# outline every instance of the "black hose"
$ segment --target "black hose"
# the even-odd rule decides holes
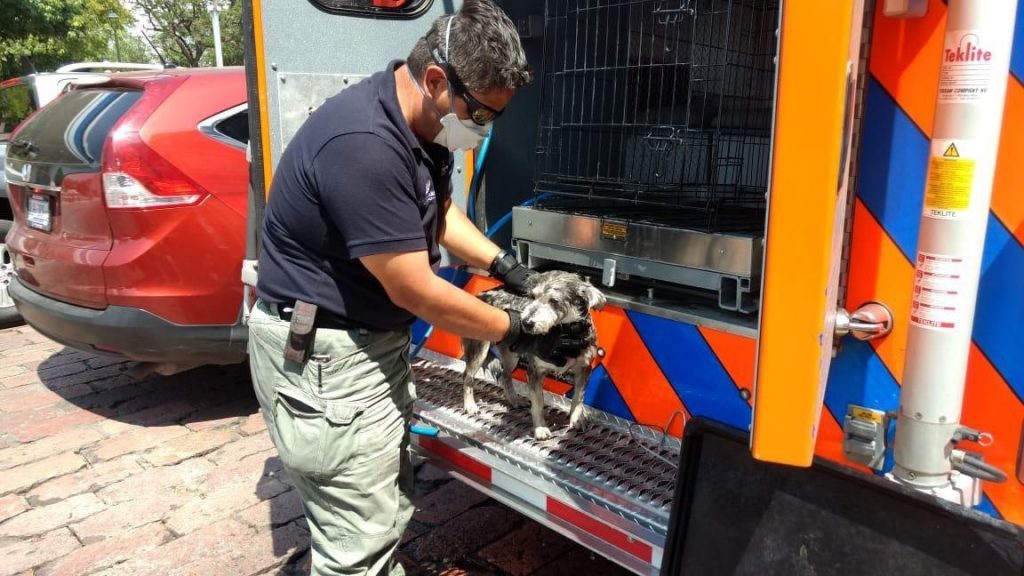
[[[969,455],[965,455],[962,463],[953,465],[954,469],[974,478],[992,482],[1001,483],[1007,481],[1008,477],[1002,470],[976,457]]]

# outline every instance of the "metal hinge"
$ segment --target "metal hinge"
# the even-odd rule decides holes
[[[843,427],[844,436],[843,449],[847,458],[876,470],[882,470],[886,451],[886,437],[889,420],[885,412],[852,404],[847,406],[847,413],[844,418]]]

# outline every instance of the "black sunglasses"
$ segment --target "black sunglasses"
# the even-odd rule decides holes
[[[453,68],[444,58],[435,44],[431,43],[435,46],[431,51],[432,58],[436,64],[444,70],[453,92],[464,100],[469,110],[472,121],[479,126],[484,126],[500,117],[503,111],[492,108],[481,102],[472,96]]]

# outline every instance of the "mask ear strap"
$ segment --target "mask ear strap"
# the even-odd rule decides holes
[[[413,83],[424,99],[428,101],[440,118],[443,115],[437,105],[433,100],[433,99],[425,89],[414,76],[410,68],[406,66],[410,78]]]
[[[445,44],[445,60],[446,64],[451,65],[449,46],[450,32],[455,16],[451,16],[448,21],[446,29]]]
[[[446,70],[446,80],[448,88],[450,100],[449,112],[453,114],[455,113],[454,100],[454,91],[450,79],[447,78],[447,70],[450,70],[451,64],[449,47],[450,31],[455,18],[454,15],[449,18],[446,28],[445,41],[445,63],[448,68]]]

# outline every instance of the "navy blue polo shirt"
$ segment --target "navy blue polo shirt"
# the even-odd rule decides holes
[[[330,98],[309,117],[285,149],[274,176],[263,226],[257,293],[262,300],[286,306],[300,300],[313,303],[346,322],[375,329],[394,329],[409,325],[415,316],[392,303],[379,282],[357,258],[377,254],[427,250],[431,266],[436,273],[440,262],[439,239],[442,232],[444,207],[450,195],[452,156],[444,147],[420,142],[403,117],[397,99],[394,71],[404,62],[394,61],[385,69]]]

